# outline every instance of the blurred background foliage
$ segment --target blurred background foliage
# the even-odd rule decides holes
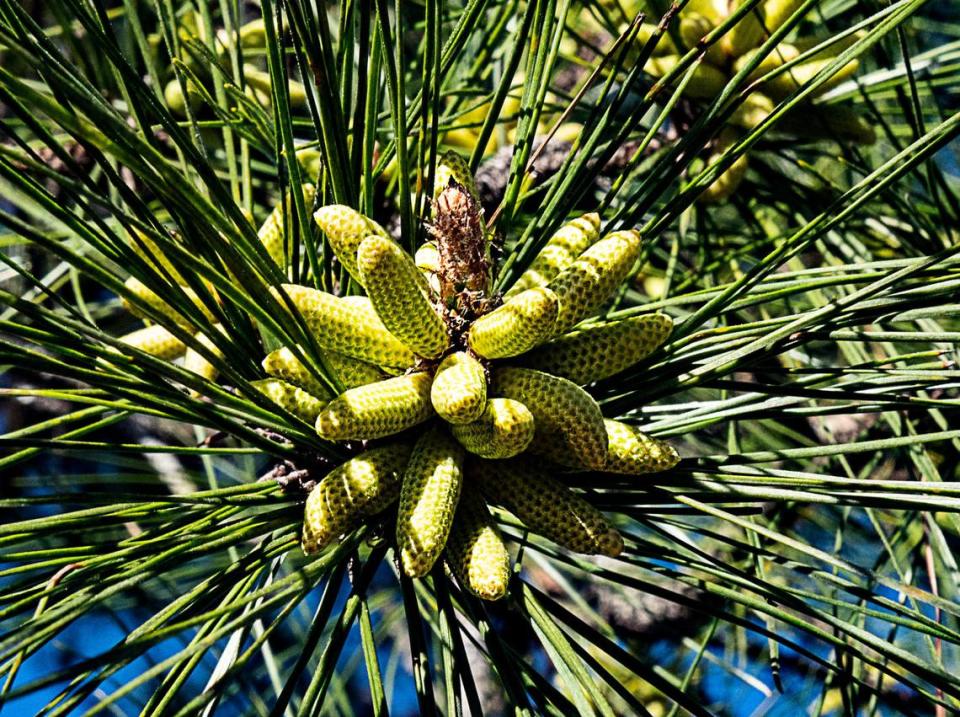
[[[177,2],[173,0],[0,0],[0,512],[0,703],[4,714],[655,714],[950,714],[960,707],[960,503],[957,342],[960,13],[954,3],[857,0],[666,2],[539,0]],[[304,559],[297,545],[304,496],[276,482],[293,469],[329,466],[344,454],[252,388],[265,350],[310,339],[266,290],[285,279],[343,293],[350,289],[310,211],[326,203],[346,203],[375,218],[412,250],[423,241],[436,154],[452,147],[470,158],[507,287],[567,217],[597,210],[610,228],[637,227],[646,236],[644,259],[607,312],[613,318],[661,309],[678,324],[668,344],[636,369],[594,387],[604,412],[675,444],[684,458],[674,471],[636,478],[586,478],[578,487],[618,524],[628,547],[618,559],[574,557],[498,512],[518,568],[507,600],[481,604],[438,570],[420,582],[399,575],[380,525],[371,522],[316,558]],[[165,326],[217,370],[216,381],[118,342],[145,320]],[[284,278],[255,230],[279,204],[289,269]],[[315,200],[289,188],[315,184]]]

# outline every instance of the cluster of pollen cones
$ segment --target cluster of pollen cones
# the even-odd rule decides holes
[[[646,314],[605,322],[594,317],[628,275],[640,255],[641,237],[635,230],[600,233],[600,216],[587,213],[563,225],[502,297],[493,293],[488,244],[471,174],[459,154],[446,153],[437,168],[431,227],[433,238],[412,257],[377,223],[345,205],[323,206],[314,215],[342,266],[366,295],[338,296],[305,286],[286,284],[272,290],[281,305],[299,313],[322,352],[320,362],[341,390],[335,394],[308,365],[302,346],[285,347],[267,354],[262,364],[267,376],[256,386],[283,409],[312,424],[326,440],[359,442],[363,450],[322,478],[307,498],[302,539],[304,552],[314,553],[366,519],[397,503],[396,548],[403,571],[412,578],[426,575],[442,555],[462,587],[481,598],[495,600],[507,594],[510,558],[487,504],[503,506],[531,530],[575,552],[615,556],[624,548],[620,534],[600,512],[554,476],[581,472],[637,475],[669,469],[679,461],[674,448],[622,422],[608,419],[584,387],[625,370],[649,355],[668,338],[673,322],[663,314]]]

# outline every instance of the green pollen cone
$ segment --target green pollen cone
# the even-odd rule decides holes
[[[476,420],[483,413],[487,400],[487,383],[483,366],[466,352],[456,352],[444,358],[437,369],[431,389],[431,399],[434,409],[441,418],[452,424],[466,424]]]
[[[328,364],[345,390],[373,383],[387,378],[387,374],[377,366],[341,353],[328,351],[324,353]]]
[[[435,428],[425,434],[417,441],[404,475],[397,520],[397,544],[404,573],[411,577],[422,577],[430,570],[444,548],[451,528],[463,481],[462,468],[464,453],[461,446]]]
[[[606,418],[605,425],[608,437],[608,456],[603,471],[631,475],[658,472],[668,470],[676,465],[680,459],[675,449],[668,443],[648,436],[630,425]]]
[[[619,533],[598,510],[581,497],[527,462],[511,461],[480,461],[469,463],[467,481],[478,483],[484,496],[508,509],[531,530],[572,551],[587,554],[600,554],[612,557],[619,555],[623,548],[623,540]]]
[[[219,373],[218,368],[202,354],[192,348],[188,348],[184,357],[183,368],[209,381],[215,381]],[[223,352],[216,346],[212,340],[202,333],[197,333],[195,337],[206,349],[219,358],[223,358]],[[214,329],[222,333],[222,328],[218,323]]]
[[[316,430],[320,436],[329,440],[365,440],[388,436],[423,422],[433,415],[430,399],[431,376],[425,372],[417,372],[350,389],[331,401],[317,417]]]
[[[744,178],[749,168],[747,153],[743,153],[705,189],[700,194],[696,201],[707,204],[724,202],[734,194]],[[726,149],[736,144],[740,136],[732,127],[727,127],[720,133],[714,153],[708,160],[709,165],[717,162]]]
[[[250,382],[255,388],[285,410],[308,423],[313,423],[322,410],[326,402],[294,385],[278,379],[262,379]]]
[[[268,375],[285,380],[298,386],[317,396],[328,396],[329,390],[313,373],[309,368],[300,362],[288,346],[269,353],[261,364]],[[323,357],[327,367],[335,376],[344,390],[371,383],[387,378],[386,374],[377,366],[334,351],[324,351]]]
[[[298,359],[289,347],[283,347],[272,352],[265,357],[261,364],[268,376],[286,381],[297,386],[318,397],[332,398],[326,385],[316,378],[311,370]]]
[[[517,294],[501,306],[473,322],[468,339],[470,347],[475,353],[489,359],[510,357],[523,354],[546,340],[553,334],[560,308],[557,296],[549,288],[537,287]]]
[[[636,46],[643,47],[653,39],[654,35],[658,32],[658,28],[656,24],[646,22],[641,24],[637,32],[636,39]],[[653,55],[657,56],[667,54],[675,54],[677,49],[668,33],[661,33],[653,50]]]
[[[449,341],[444,321],[434,308],[429,297],[429,289],[425,279],[412,258],[391,240],[376,236],[369,236],[362,241],[357,252],[358,267],[369,297],[386,328],[416,354],[429,358],[436,358],[443,352]]]
[[[404,444],[394,444],[368,450],[347,461],[327,474],[309,495],[306,503],[301,546],[306,554],[315,553],[364,518],[382,511],[398,498],[404,469],[410,456],[411,446]]]
[[[811,82],[816,75],[834,62],[834,57],[806,62],[792,67],[790,71],[781,73],[763,84],[762,91],[771,96],[775,100],[783,100],[789,95]],[[833,72],[817,89],[815,94],[820,95],[841,84],[855,75],[859,68],[859,59],[853,59]]]
[[[167,83],[164,88],[164,100],[167,106],[173,114],[182,117],[186,116],[188,103],[191,110],[195,111],[199,108],[202,101],[202,95],[196,90],[196,85],[193,81],[186,78],[184,80],[187,87],[187,95],[184,97],[183,87],[178,79],[174,78]]]
[[[314,218],[320,228],[326,235],[335,254],[349,274],[359,283],[363,285],[357,263],[357,250],[361,242],[370,235],[376,235],[386,238],[390,238],[388,233],[378,223],[364,216],[352,208],[344,205],[329,205],[319,208],[314,214]]]
[[[753,82],[783,65],[797,58],[801,52],[795,45],[788,43],[780,43],[761,59],[759,63],[748,75],[746,81]],[[737,58],[733,70],[739,72],[756,58],[759,51],[755,49]]]
[[[763,3],[765,18],[765,26],[772,32],[778,28],[796,12],[803,4],[803,0],[767,0]]]
[[[467,160],[453,150],[447,150],[438,158],[434,181],[433,199],[437,198],[442,191],[447,187],[451,179],[463,186],[476,202],[480,201],[475,181]]]
[[[510,298],[525,290],[540,286],[545,286],[562,271],[573,263],[579,255],[597,241],[599,235],[600,219],[598,213],[588,213],[563,225],[548,241],[527,269],[505,294],[505,298]]]
[[[408,367],[414,363],[414,353],[386,329],[369,300],[364,297],[353,297],[339,298],[325,292],[307,287],[284,283],[282,287],[304,319],[318,344],[323,348],[345,354],[373,364],[398,367]],[[285,305],[283,298],[274,288],[270,290],[281,305]]]
[[[699,99],[714,99],[722,92],[728,81],[728,77],[724,72],[706,61],[686,68],[683,73],[673,78],[674,84],[678,84],[687,74],[692,72],[691,77],[684,87],[684,95]],[[680,62],[680,56],[672,54],[658,57],[652,57],[645,67],[651,74],[662,77],[672,72]]]
[[[149,236],[138,230],[134,229],[129,242],[130,246],[136,254],[145,261],[153,268],[159,271],[161,267],[167,272],[172,280],[180,286],[186,283],[179,271],[173,265],[159,245]]]
[[[168,302],[138,279],[131,277],[125,281],[124,285],[130,293],[157,311],[183,327],[189,329],[194,328],[190,321],[175,310]],[[200,299],[193,290],[185,286],[181,286],[180,290],[184,292],[188,298],[203,314],[208,321],[214,321],[213,314]],[[134,315],[146,318],[144,314],[124,296],[123,301],[124,307]]]
[[[167,360],[175,359],[186,351],[186,345],[163,326],[153,325],[132,332],[120,337],[119,341],[153,356]]]
[[[431,242],[426,242],[417,249],[414,257],[414,261],[418,269],[424,272],[429,272],[436,273],[439,269],[439,252],[435,243]]]
[[[713,23],[705,16],[697,12],[683,12],[680,19],[679,34],[685,48],[690,49],[698,46],[703,38],[714,28]],[[715,42],[705,50],[705,58],[707,62],[718,67],[723,67],[728,59],[720,42]]]
[[[650,354],[664,342],[669,335],[673,325],[672,319],[664,314],[650,314],[587,327],[559,337],[525,355],[522,360],[525,366],[568,379],[581,386],[609,377],[632,366]]]
[[[765,95],[758,93],[753,93],[746,98],[736,109],[729,119],[730,123],[748,130],[755,128],[769,116],[775,109],[773,101]]]
[[[640,254],[641,244],[640,234],[634,230],[612,232],[585,251],[575,262],[556,277],[548,286],[559,298],[559,312],[554,334],[564,334],[575,325],[596,311],[624,281]]]
[[[272,85],[270,73],[259,69],[252,65],[246,63],[243,67],[244,79],[248,86],[259,92],[267,98],[265,106],[269,108],[272,104]],[[290,108],[299,108],[304,106],[306,102],[306,90],[303,84],[295,80],[288,80],[287,86]]]
[[[447,562],[462,587],[474,595],[485,600],[498,600],[506,595],[510,577],[510,558],[503,540],[482,498],[476,489],[465,485],[457,509],[445,553]]]
[[[291,253],[285,251],[285,221],[284,216],[293,216],[295,209],[291,194],[287,191],[284,202],[278,204],[272,211],[258,230],[258,237],[272,259],[281,269],[285,269],[289,262],[288,258]],[[302,186],[304,202],[308,210],[314,201],[315,193],[314,185],[307,183]]]
[[[744,16],[721,38],[720,43],[730,56],[737,57],[760,45],[767,34],[764,25],[765,20],[763,10],[763,3],[759,3]],[[736,10],[738,5],[746,4],[747,0],[730,3],[730,15]]]
[[[491,393],[518,401],[527,407],[534,418],[536,430],[530,450],[534,452],[543,452],[543,446],[556,439],[562,440],[572,453],[584,465],[598,469],[604,465],[607,453],[607,438],[600,409],[591,396],[575,384],[567,380],[534,370],[514,367],[503,367],[494,371]]]
[[[487,401],[486,409],[477,421],[468,424],[451,426],[451,433],[468,451],[483,458],[494,459],[504,459],[518,455],[530,445],[535,433],[535,420],[528,408],[518,401],[506,398],[492,398]]]

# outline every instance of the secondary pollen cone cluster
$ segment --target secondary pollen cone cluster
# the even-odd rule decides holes
[[[525,272],[501,295],[493,291],[489,241],[470,170],[459,154],[447,153],[439,161],[430,228],[432,239],[411,256],[377,223],[346,206],[323,206],[314,215],[342,266],[365,295],[338,296],[305,286],[286,284],[272,290],[282,306],[299,314],[314,339],[319,356],[296,344],[272,351],[261,361],[266,377],[252,384],[281,410],[315,426],[320,437],[360,447],[360,452],[322,478],[307,499],[302,539],[304,552],[315,553],[365,520],[397,504],[396,548],[404,572],[411,577],[425,576],[442,556],[464,589],[484,599],[497,600],[506,594],[510,572],[509,554],[488,506],[505,508],[534,532],[575,552],[615,556],[624,548],[620,534],[596,508],[552,476],[582,472],[634,475],[670,469],[679,460],[674,448],[621,422],[605,418],[585,387],[634,366],[665,341],[673,325],[667,316],[653,313],[604,322],[595,317],[638,261],[642,240],[635,230],[601,233],[599,215],[588,214],[572,219],[551,236]],[[195,334],[199,352],[162,326],[150,325],[120,339],[130,347],[171,361],[182,356],[183,366],[212,382],[217,379],[217,335]],[[289,193],[258,232],[266,253],[282,270],[290,262],[283,217],[291,215]],[[199,311],[209,313],[150,236],[138,233],[130,238],[137,253],[192,297]],[[194,324],[133,278],[126,290],[188,332]],[[314,187],[303,186],[305,201],[313,201]]]
[[[672,84],[679,86],[682,79],[686,79],[682,92],[689,99],[710,102],[715,100],[734,76],[757,60],[763,44],[803,6],[803,0],[762,0],[710,45],[705,41],[746,3],[736,0],[692,0],[685,4],[674,22],[675,32],[660,35],[644,68],[651,76],[662,77],[670,75],[689,51],[703,48],[703,57],[691,68],[689,76],[674,74]],[[737,108],[717,138],[707,162],[711,163],[772,113],[776,105],[813,80],[862,36],[854,32],[834,42],[824,43],[824,37],[796,36],[792,30],[787,38],[762,57],[745,80],[756,87]],[[801,137],[839,139],[867,144],[875,142],[875,130],[856,111],[843,104],[818,105],[813,100],[852,77],[859,68],[859,60],[853,59],[838,67],[818,85],[812,97],[784,115],[778,123],[777,130]],[[701,202],[720,202],[731,196],[747,172],[748,160],[744,153],[701,196]],[[656,25],[645,23],[640,28],[637,39],[641,48],[655,38]],[[632,16],[646,7],[637,2],[628,2],[626,6]],[[820,22],[814,14],[810,19]]]
[[[550,476],[551,471],[644,474],[670,468],[679,460],[673,448],[622,423],[606,419],[584,386],[623,371],[648,355],[666,339],[673,323],[661,313],[585,324],[623,282],[640,255],[641,239],[636,231],[614,231],[601,236],[599,216],[591,213],[570,221],[552,236],[538,256],[501,299],[493,293],[488,242],[470,171],[458,154],[447,153],[440,159],[431,226],[433,240],[411,256],[372,220],[345,206],[322,206],[314,215],[342,266],[366,295],[340,297],[304,286],[287,284],[273,290],[282,305],[297,310],[323,353],[321,361],[344,389],[333,397],[306,364],[301,347],[287,346],[266,356],[261,390],[290,412],[314,423],[318,435],[331,441],[363,442],[361,452],[326,475],[307,498],[302,542],[305,553],[316,552],[359,523],[397,503],[396,548],[404,572],[413,578],[427,574],[442,555],[463,587],[483,599],[497,599],[506,593],[510,569],[508,552],[487,504],[505,507],[532,530],[574,551],[615,556],[623,549],[621,536],[605,517],[580,496]]]
[[[170,361],[181,358],[184,368],[210,381],[216,381],[219,372],[207,356],[221,358],[223,354],[211,338],[202,333],[198,333],[190,319],[180,314],[164,298],[132,276],[125,283],[125,288],[129,294],[169,319],[194,337],[206,350],[206,354],[189,347],[176,335],[162,325],[151,324],[120,337],[122,343],[150,355]],[[147,234],[135,230],[130,236],[129,247],[152,269],[170,278],[208,320],[213,320],[213,315],[166,256],[164,250]],[[283,202],[277,205],[266,218],[258,230],[258,238],[269,257],[282,269],[287,265],[290,251],[285,246],[285,217],[292,214],[292,196],[288,190]],[[307,393],[294,394],[294,386],[279,386],[273,381],[262,381],[257,384],[259,389],[278,403],[281,395],[306,399]],[[313,204],[316,187],[308,183],[301,187],[305,204]],[[326,395],[321,382],[311,379],[303,388],[321,395]],[[124,306],[134,315],[145,318],[145,314],[125,295]],[[379,379],[383,374],[378,371],[371,380]],[[218,332],[223,333],[223,327],[216,325]]]

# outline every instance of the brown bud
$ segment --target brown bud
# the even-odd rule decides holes
[[[490,264],[482,208],[466,188],[452,180],[439,194],[433,205],[434,220],[431,231],[437,243],[441,297],[445,306],[457,309],[461,315],[471,315],[471,299],[489,291],[490,277]]]

